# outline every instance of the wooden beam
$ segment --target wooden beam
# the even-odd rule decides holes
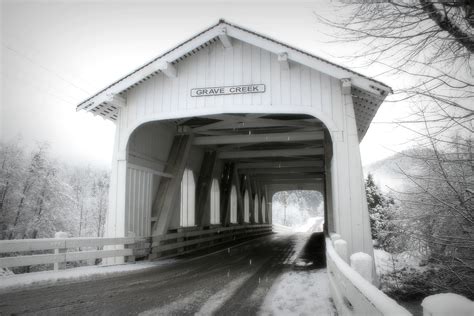
[[[167,77],[172,78],[176,78],[177,76],[177,71],[175,67],[171,63],[167,62],[163,62],[160,66],[159,68]]]
[[[131,163],[147,167],[152,169],[159,170],[163,170],[166,166],[167,162],[160,160],[159,160],[155,158],[138,152],[130,151],[129,150],[127,161]]]
[[[319,172],[312,172],[314,173],[300,174],[264,174],[254,175],[253,178],[257,181],[270,181],[291,180],[299,180],[318,179],[323,178],[324,174]]]
[[[300,149],[287,149],[265,150],[260,150],[238,151],[220,152],[218,156],[219,159],[230,159],[253,158],[278,157],[285,157],[308,156],[320,156],[324,154],[324,148],[302,148]]]
[[[193,133],[198,133],[215,129],[231,129],[246,128],[269,127],[295,127],[302,128],[306,127],[313,128],[321,128],[321,123],[315,123],[302,120],[284,120],[272,119],[257,117],[253,117],[237,115],[225,114],[221,115],[211,116],[205,117],[210,119],[221,120],[218,122],[216,122],[205,125],[199,127],[193,128]]]
[[[152,211],[152,217],[154,216],[158,217],[152,228],[152,235],[161,235],[167,232],[172,216],[172,212],[174,211],[177,204],[180,200],[179,195],[182,177],[190,151],[192,143],[192,135],[184,135],[182,136],[175,136],[166,167],[164,171],[166,173],[172,174],[173,178],[162,178],[155,199]]]
[[[272,191],[276,192],[280,191],[297,190],[313,190],[321,192],[319,193],[323,193],[321,186],[321,182],[313,182],[311,183],[293,183],[271,184],[266,184],[266,187]]]
[[[287,53],[281,53],[279,54],[278,55],[278,62],[279,60],[281,70],[289,70],[289,66],[288,55]]]
[[[323,160],[297,160],[295,161],[275,161],[247,163],[238,163],[236,166],[237,169],[244,169],[265,168],[281,168],[304,167],[323,167],[324,165]]]
[[[258,180],[256,182],[263,186],[273,185],[290,184],[314,184],[323,181],[323,178],[314,178],[310,179],[285,179],[265,180],[262,181]]]
[[[299,168],[267,168],[245,169],[240,169],[238,173],[251,175],[268,174],[272,174],[276,175],[283,174],[299,174],[316,173],[320,173],[324,172],[324,168],[312,167],[303,167]]]
[[[342,93],[345,95],[350,95],[351,93],[351,88],[352,84],[351,83],[351,79],[349,78],[343,78],[342,80],[341,78],[342,86]]]
[[[224,27],[219,30],[219,34],[218,36],[224,48],[232,48],[232,42],[230,38],[227,34],[227,31],[225,27]]]
[[[135,164],[131,163],[127,163],[127,166],[134,169],[140,170],[151,173],[158,176],[168,178],[173,178],[173,174],[168,173],[154,169],[148,167]]]
[[[324,132],[319,131],[317,132],[299,132],[279,133],[257,134],[234,135],[216,136],[207,136],[195,137],[193,143],[195,145],[215,145],[228,144],[251,143],[259,143],[266,142],[264,143],[275,142],[292,142],[303,141],[324,140]]]

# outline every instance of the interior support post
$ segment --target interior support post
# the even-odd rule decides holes
[[[183,174],[190,151],[192,143],[193,135],[177,135],[174,139],[172,147],[165,170],[165,173],[173,174],[173,178],[162,178],[153,206],[152,214],[157,217],[157,219],[152,228],[152,235],[158,235],[165,234],[167,231],[172,217],[172,213],[177,203],[179,203],[179,195],[181,182]]]
[[[232,176],[235,168],[235,163],[225,163],[224,167],[222,180],[220,185],[221,189],[220,192],[221,196],[220,201],[220,207],[221,213],[220,211],[221,224],[224,225],[230,223],[230,194],[232,186],[232,182],[233,178]]]

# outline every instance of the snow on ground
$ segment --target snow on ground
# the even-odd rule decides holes
[[[253,274],[244,274],[244,275],[228,283],[223,289],[212,295],[196,314],[198,316],[213,315],[230,297],[234,295],[237,291]]]
[[[263,316],[266,315],[282,316],[291,315],[337,315],[331,300],[331,296],[329,288],[329,282],[326,270],[312,271],[291,271],[283,274],[273,285],[263,303],[259,314]]]
[[[201,298],[204,294],[204,290],[193,293],[193,295],[184,297],[180,296],[176,297],[176,300],[168,304],[162,306],[158,308],[153,309],[139,313],[138,316],[162,316],[173,315],[186,314],[190,314],[190,312],[186,310],[186,306],[187,307],[191,308],[194,303]],[[183,312],[183,308],[185,309]]]
[[[136,271],[171,264],[176,261],[170,259],[151,262],[139,262],[132,264],[126,264],[110,266],[90,266],[68,269],[55,272],[56,271],[48,271],[0,276],[0,292],[24,288],[25,287],[35,285],[46,285],[53,284],[57,282],[66,281],[82,280],[93,279],[94,277]]]
[[[280,234],[292,234],[293,232],[292,228],[291,227],[278,224],[272,224],[273,226],[273,231]]]
[[[304,224],[299,226],[293,227],[293,231],[296,232],[310,233],[317,232],[322,232],[323,230],[324,217],[309,217]]]
[[[474,315],[474,302],[463,296],[457,294],[449,293],[443,293],[426,297],[421,304],[428,313],[426,314],[445,315],[470,316]]]
[[[420,266],[421,256],[409,251],[404,252],[397,254],[392,254],[385,251],[381,249],[374,249],[374,256],[377,272],[380,275],[391,273],[395,270],[400,270],[404,268],[411,268],[421,270],[425,268]]]

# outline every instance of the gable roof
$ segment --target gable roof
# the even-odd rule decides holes
[[[304,51],[236,25],[220,20],[219,22],[172,49],[157,57],[83,101],[77,106],[76,111],[83,110],[97,114],[113,121],[117,120],[117,101],[112,102],[113,98],[153,76],[166,70],[168,64],[176,64],[185,58],[194,54],[203,48],[208,46],[219,39],[219,36],[225,35],[248,43],[277,54],[285,53],[288,59],[339,79],[350,79],[353,87],[351,92],[362,94],[354,100],[357,108],[357,99],[364,100],[360,107],[365,108],[370,105],[370,109],[365,113],[356,113],[356,118],[359,130],[359,139],[363,137],[376,111],[388,93],[392,92],[391,88],[383,83],[321,58]]]

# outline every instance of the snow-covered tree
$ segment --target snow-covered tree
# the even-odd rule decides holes
[[[369,173],[366,179],[365,183],[369,214],[372,238],[377,241],[378,245],[386,250],[394,247],[394,240],[396,237],[396,227],[393,221],[395,215],[396,207],[395,202],[393,198],[382,193],[378,186],[375,183],[373,176]]]
[[[102,236],[105,214],[107,207],[107,200],[109,176],[107,170],[89,167],[71,167],[52,158],[49,153],[49,145],[45,143],[40,143],[30,152],[24,150],[21,141],[16,140],[8,143],[0,143],[0,239],[36,238],[53,237],[56,231],[66,231],[72,236]]]

